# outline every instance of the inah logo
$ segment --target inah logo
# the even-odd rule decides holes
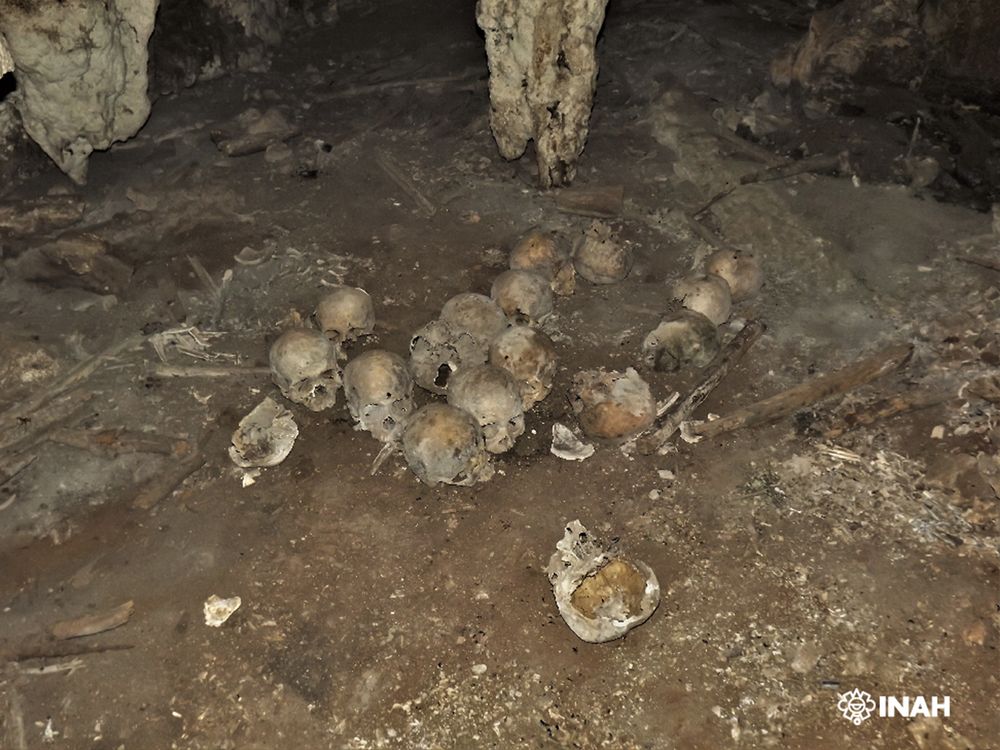
[[[871,716],[876,706],[875,702],[870,694],[855,688],[854,690],[839,694],[838,708],[846,719],[850,720],[855,726],[859,725]]]

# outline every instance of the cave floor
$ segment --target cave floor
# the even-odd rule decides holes
[[[396,456],[370,477],[376,442],[353,428],[343,403],[321,415],[293,408],[301,433],[289,458],[245,487],[225,452],[235,422],[274,389],[265,374],[212,379],[147,377],[156,355],[148,342],[123,350],[84,383],[76,398],[90,397],[63,427],[149,431],[200,444],[205,463],[151,510],[134,506],[151,477],[175,476],[178,458],[46,441],[31,447],[35,461],[0,489],[0,744],[5,748],[483,748],[996,748],[998,724],[997,404],[959,389],[996,369],[1000,354],[997,272],[955,259],[996,252],[990,219],[962,189],[941,197],[899,183],[915,95],[867,89],[866,113],[791,114],[776,91],[761,99],[768,61],[802,32],[804,20],[778,1],[755,4],[614,2],[600,46],[602,69],[589,143],[572,190],[623,186],[625,199],[612,224],[635,251],[636,265],[625,283],[597,288],[581,280],[547,325],[562,359],[554,393],[528,416],[528,430],[486,485],[422,487]],[[55,381],[81,359],[131,335],[192,325],[211,333],[193,357],[168,349],[173,365],[265,365],[268,344],[332,283],[360,285],[372,293],[379,319],[375,337],[356,345],[405,352],[410,334],[456,292],[487,292],[512,238],[536,223],[576,236],[591,219],[559,211],[556,193],[536,190],[530,156],[508,164],[497,156],[486,119],[485,62],[470,8],[427,2],[347,10],[333,31],[307,33],[265,73],[231,74],[159,100],[139,137],[92,160],[84,224],[136,268],[131,285],[115,297],[7,280],[0,286],[0,334],[10,346],[0,391],[9,404]],[[805,175],[738,187],[706,213],[707,234],[755,251],[768,277],[761,295],[736,307],[735,319],[763,319],[769,330],[698,412],[722,414],[895,342],[914,342],[913,360],[899,373],[788,418],[648,457],[608,444],[580,464],[549,455],[551,423],[571,420],[564,394],[576,370],[639,366],[639,344],[668,305],[668,286],[712,249],[684,216],[742,175],[781,162],[804,145],[810,154],[850,150],[856,176]],[[576,519],[656,570],[664,593],[655,616],[621,640],[598,646],[579,642],[558,616],[544,569],[566,522]],[[281,109],[300,131],[287,152],[223,157],[208,135],[250,107]],[[837,711],[838,694],[856,688],[878,695],[950,696],[948,718],[873,718],[855,727]],[[825,437],[838,416],[919,387],[943,393],[938,405]],[[108,610],[129,599],[136,609],[124,627],[71,642],[50,642],[43,633],[55,621]],[[240,596],[243,604],[220,629],[205,626],[201,604],[211,595]],[[689,388],[699,373],[645,373],[658,399]],[[433,213],[387,177],[375,157],[394,161],[430,203]],[[65,185],[47,171],[18,188],[25,197]],[[220,304],[193,271],[190,256],[219,284],[230,271]],[[760,143],[734,136],[740,118]]]

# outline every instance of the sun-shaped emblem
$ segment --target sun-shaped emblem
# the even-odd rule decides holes
[[[875,702],[870,694],[856,688],[851,691],[845,692],[839,695],[838,708],[846,719],[850,720],[853,724],[857,726],[870,717],[875,709]]]

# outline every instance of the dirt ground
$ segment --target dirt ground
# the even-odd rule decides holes
[[[499,159],[488,128],[485,60],[470,3],[392,2],[345,9],[334,30],[302,32],[265,73],[228,75],[159,100],[139,137],[91,160],[84,224],[136,270],[128,290],[114,296],[6,278],[0,286],[0,400],[14,406],[115,342],[142,335],[84,382],[68,427],[140,431],[184,439],[205,457],[175,491],[147,511],[133,502],[157,477],[180,477],[175,456],[87,448],[50,440],[32,446],[33,462],[0,487],[0,745],[4,748],[513,748],[998,748],[1000,410],[968,385],[1000,366],[1000,273],[959,259],[996,253],[989,184],[943,176],[926,189],[908,185],[901,168],[917,113],[954,111],[960,104],[920,102],[915,94],[865,88],[846,109],[767,90],[767,62],[803,29],[808,16],[782,2],[720,4],[613,0],[600,45],[602,68],[589,142],[573,189],[622,184],[626,201],[612,224],[636,254],[635,268],[622,284],[596,287],[582,281],[545,325],[557,344],[561,364],[553,394],[528,415],[528,429],[490,482],[471,488],[422,486],[397,456],[370,477],[377,442],[354,428],[343,403],[320,415],[292,406],[301,433],[289,458],[245,488],[225,452],[234,425],[274,387],[265,373],[215,379],[148,377],[153,333],[189,325],[209,334],[200,360],[168,349],[171,365],[266,365],[268,345],[333,283],[361,285],[377,303],[377,334],[349,352],[378,346],[405,354],[410,335],[458,291],[487,292],[513,238],[535,224],[577,237],[591,219],[559,211],[555,195],[535,189],[531,156],[511,164]],[[735,320],[760,318],[768,331],[698,413],[722,414],[888,345],[909,341],[915,354],[906,368],[872,385],[770,424],[645,457],[627,446],[603,445],[582,464],[549,454],[551,423],[571,420],[565,390],[580,368],[639,366],[641,339],[670,307],[669,286],[713,249],[706,235],[755,251],[768,278],[761,295],[735,308]],[[544,569],[566,522],[576,519],[654,569],[664,592],[654,617],[621,640],[596,646],[578,640],[559,617]],[[209,137],[250,106],[279,108],[301,130],[287,151],[226,158]],[[684,216],[742,175],[797,156],[849,151],[852,174],[809,175],[742,186],[710,208],[700,235]],[[878,695],[950,696],[950,718],[873,718],[855,727],[837,711],[838,694],[856,688]],[[918,387],[942,393],[937,405],[830,437],[823,436],[838,416]],[[124,627],[84,639],[53,643],[43,635],[53,622],[108,610],[129,599],[136,609]],[[373,160],[379,150],[399,164],[433,205],[432,215],[389,179]],[[242,605],[220,629],[205,626],[201,605],[210,594],[241,597]],[[700,374],[644,372],[659,400],[689,387]],[[68,190],[55,170],[42,170],[18,187],[14,198]],[[225,285],[221,304],[194,273],[189,256]],[[929,127],[915,147],[921,156],[948,150]],[[446,82],[371,88],[374,84],[441,78]],[[980,109],[976,117],[997,136],[997,118]]]

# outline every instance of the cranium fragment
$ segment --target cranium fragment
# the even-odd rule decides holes
[[[403,452],[408,465],[421,481],[429,485],[441,483],[466,486],[485,481],[492,477],[494,470],[485,449],[483,433],[477,422],[469,413],[450,405],[431,403],[421,408],[410,418],[403,432],[402,441]]]
[[[296,328],[284,332],[271,347],[269,357],[272,379],[285,397],[314,411],[320,411],[335,406],[337,389],[341,383],[341,375],[336,356],[336,346],[321,333],[312,329]]]
[[[516,380],[505,370],[488,364],[459,370],[453,377],[448,390],[448,403],[469,413],[475,418],[483,431],[486,450],[492,453],[503,453],[513,447],[516,440],[526,429],[520,389]]]
[[[691,310],[681,310],[669,317],[662,320],[658,326],[645,337],[642,346],[642,350],[646,364],[659,371],[675,371],[687,363],[697,367],[704,367],[713,359],[720,349],[720,339],[717,326],[702,314]]]
[[[320,300],[314,314],[314,319],[318,327],[335,343],[348,342],[373,333],[375,325],[375,315],[372,301],[366,290],[346,286],[334,289]]]
[[[480,343],[487,346],[496,336],[509,325],[504,312],[494,300],[484,295],[473,293],[461,293],[449,299],[441,310],[440,319],[456,329],[469,332]]]
[[[268,467],[281,463],[289,454],[298,435],[298,428],[290,411],[267,396],[261,403],[241,420],[232,436],[229,454],[233,462],[241,468]]]
[[[628,438],[651,426],[656,416],[656,405],[648,385],[632,367],[623,372],[600,369],[579,372],[573,379],[570,401],[581,427],[588,436],[595,438],[615,439]]]
[[[533,271],[509,270],[500,274],[494,281],[491,291],[491,296],[500,306],[508,318],[515,323],[536,324],[550,315],[553,309],[553,296],[549,281],[543,276]]]
[[[705,275],[694,275],[683,278],[674,286],[673,295],[686,308],[702,314],[718,326],[727,320],[731,311],[731,294],[728,283],[722,277],[712,274]]]
[[[499,335],[491,344],[489,354],[490,364],[508,371],[518,383],[521,392],[523,409],[527,411],[547,396],[551,390],[557,364],[557,358],[552,341],[543,333],[527,326],[512,326]]]
[[[554,233],[534,228],[518,239],[511,250],[509,262],[511,270],[529,270],[540,274],[549,280],[554,293],[563,296],[572,295],[575,289],[575,271],[569,254]]]
[[[469,332],[452,326],[441,319],[430,322],[417,331],[411,339],[409,367],[414,380],[420,386],[433,393],[442,394],[446,393],[451,375],[461,367],[482,364],[488,359],[488,345],[480,341]]]
[[[573,261],[577,274],[594,284],[610,284],[620,282],[626,278],[633,264],[633,259],[631,251],[615,238],[610,227],[602,222],[595,220],[578,241],[574,249]]]
[[[573,632],[585,642],[600,643],[618,639],[650,618],[660,602],[660,587],[655,573],[643,562],[627,559],[618,552],[598,544],[578,520],[566,525],[565,532],[549,562],[546,570],[560,614]]]
[[[402,428],[414,407],[412,397],[413,381],[405,360],[397,354],[382,350],[369,350],[352,359],[344,368],[343,381],[345,396],[350,414],[357,421],[356,429],[367,431],[380,441],[387,442],[395,438]]]
[[[737,301],[747,299],[759,291],[763,283],[763,273],[758,262],[753,255],[729,250],[720,250],[708,257],[705,265],[706,273],[716,275],[722,278],[729,284],[732,300]]]

